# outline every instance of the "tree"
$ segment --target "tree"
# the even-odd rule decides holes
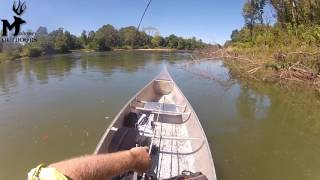
[[[69,49],[66,41],[65,40],[64,34],[62,33],[63,34],[58,34],[55,39],[54,44],[55,50],[60,53],[65,53],[69,51]]]
[[[144,48],[149,48],[151,46],[151,42],[152,36],[147,35],[145,32],[140,32],[137,34],[138,38],[138,46]]]
[[[294,26],[301,24],[304,24],[310,22],[310,16],[313,20],[313,12],[314,6],[316,10],[317,4],[316,0],[270,0],[271,5],[273,6],[276,11],[278,19],[278,23],[280,23],[282,27],[286,27],[284,26],[289,23]]]
[[[178,44],[178,39],[179,41],[178,37],[173,34],[172,34],[166,38],[167,44],[168,42],[167,46],[170,48],[177,48]]]
[[[179,49],[180,50],[185,49],[185,42],[183,38],[179,38],[178,40],[177,49]]]
[[[130,27],[121,28],[119,31],[121,42],[122,46],[128,46],[132,48],[134,48],[138,47],[139,43],[139,34],[140,34],[138,30],[134,27],[132,26],[128,26]]]
[[[36,36],[39,37],[47,36],[48,34],[47,28],[42,26],[41,26],[37,29],[36,34]]]
[[[75,49],[76,49],[75,45],[76,37],[74,35],[70,35],[72,34],[68,31],[65,31],[63,35],[63,39],[65,42],[68,50]]]
[[[49,33],[46,27],[40,27],[37,29],[35,37],[36,41],[29,43],[22,43],[22,44],[10,42],[6,43],[0,43],[0,52],[4,52],[8,59],[15,59],[22,56],[28,56],[33,57],[47,54],[60,53],[67,53],[74,49],[87,48],[94,50],[101,51],[109,50],[116,47],[131,48],[141,48],[164,47],[182,49],[193,49],[206,46],[201,40],[199,41],[194,37],[190,39],[186,39],[172,34],[165,38],[161,36],[156,32],[154,38],[145,32],[141,32],[132,26],[121,28],[119,31],[111,25],[109,24],[103,26],[96,31],[82,31],[81,35],[78,37],[63,29],[64,28],[59,28]],[[155,28],[144,29],[147,31],[155,30]]]
[[[79,39],[81,43],[84,47],[87,46],[88,42],[88,38],[87,33],[85,30],[83,30]]]
[[[95,32],[94,31],[90,31],[88,34],[87,40],[87,44],[91,43],[93,40],[95,36]]]
[[[42,50],[38,47],[32,46],[30,46],[26,48],[26,55],[29,57],[36,57],[41,55],[42,54]]]
[[[252,40],[253,37],[253,29],[256,23],[264,24],[263,23],[263,10],[266,4],[266,0],[247,0],[244,5],[242,14],[244,18],[246,26],[250,29],[250,34]]]
[[[260,24],[263,24],[264,22],[263,16],[264,12],[264,9],[266,5],[266,1],[268,0],[258,0],[256,3],[256,7],[258,10],[258,22],[259,20]]]
[[[36,41],[25,45],[25,54],[32,57],[39,56],[43,54],[50,54],[54,53],[54,42],[56,35],[57,35],[62,31],[58,30],[51,32],[53,33],[48,34],[47,28],[41,26],[37,29],[35,37],[38,40]]]
[[[39,37],[36,42],[31,43],[31,47],[37,48],[41,50],[41,53],[46,54],[50,54],[54,53],[54,46],[52,42],[47,36],[42,36],[44,37]]]
[[[186,42],[187,46],[186,44],[187,48],[185,49],[188,49],[192,50],[198,48],[198,42],[196,38],[197,37],[192,37],[192,38],[187,40]]]
[[[237,29],[236,29],[232,31],[231,36],[231,41],[234,42],[236,41],[239,34],[239,30]]]
[[[117,46],[119,41],[119,37],[118,32],[112,25],[108,24],[101,27],[95,34],[93,41],[93,48],[100,51],[103,50],[109,50],[112,48]]]
[[[245,22],[246,26],[250,29],[250,33],[251,39],[252,41],[253,35],[253,29],[255,22],[257,19],[257,12],[258,12],[256,8],[254,2],[256,1],[252,0],[247,1],[244,5],[243,10],[243,15]]]
[[[66,53],[70,51],[71,49],[75,49],[76,46],[75,45],[76,37],[72,35],[71,34],[69,31],[64,31],[63,28],[58,28],[60,29],[51,32],[48,36],[48,40],[53,42],[54,50],[60,53]]]
[[[152,38],[151,42],[153,47],[160,47],[164,45],[164,41],[163,37],[159,36],[156,36]]]

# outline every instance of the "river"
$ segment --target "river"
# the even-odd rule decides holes
[[[311,91],[305,90],[289,89],[276,85],[253,82],[249,83],[239,81],[231,77],[228,70],[221,61],[204,61],[197,63],[191,62],[188,53],[170,52],[151,52],[117,51],[101,53],[79,53],[42,57],[29,60],[15,61],[0,64],[0,179],[26,179],[26,175],[29,169],[41,163],[49,163],[79,155],[92,153],[97,143],[114,116],[129,99],[148,82],[166,65],[173,78],[190,102],[198,115],[205,131],[212,151],[217,173],[218,179],[223,180],[302,180],[314,180],[320,178],[320,99]]]

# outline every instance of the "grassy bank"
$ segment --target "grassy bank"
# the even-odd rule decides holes
[[[1,52],[0,55],[0,63],[6,62],[7,61],[18,60],[27,58],[29,57],[21,55],[15,54],[5,53]]]
[[[165,52],[180,51],[191,51],[189,50],[181,50],[169,48],[149,48],[145,49],[140,48],[136,49],[114,49],[117,50],[122,50],[137,51],[160,51]]]
[[[302,47],[298,48],[288,47],[279,49],[273,48],[263,48],[259,47],[243,48],[231,46],[220,49],[204,49],[197,52],[197,55],[202,58],[217,59],[223,59],[225,63],[230,69],[233,75],[243,79],[253,80],[277,83],[284,85],[292,84],[299,85],[309,85],[320,89],[320,50],[317,48],[310,48],[312,47],[304,48]]]
[[[288,84],[309,85],[313,87],[320,88],[320,11],[320,2],[305,0],[291,1],[287,0],[279,1],[250,0],[243,3],[242,15],[244,19],[244,25],[242,28],[233,30],[231,34],[231,40],[226,42],[222,48],[212,48],[203,50],[198,52],[198,56],[215,59],[224,59],[233,74],[243,78],[261,81],[274,82],[287,85]],[[268,9],[275,11],[270,14],[264,12]]]
[[[0,53],[0,63],[6,61],[7,59],[6,54],[2,53]]]

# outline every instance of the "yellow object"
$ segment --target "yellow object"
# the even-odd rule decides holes
[[[28,175],[28,179],[26,180],[68,180],[68,178],[66,177],[61,173],[54,168],[46,167],[45,165],[41,164],[35,168],[29,171]]]

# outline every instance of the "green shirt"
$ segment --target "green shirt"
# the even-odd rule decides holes
[[[26,180],[68,180],[68,178],[54,168],[48,167],[42,164],[40,164],[35,168],[29,171],[28,175],[28,179]]]

